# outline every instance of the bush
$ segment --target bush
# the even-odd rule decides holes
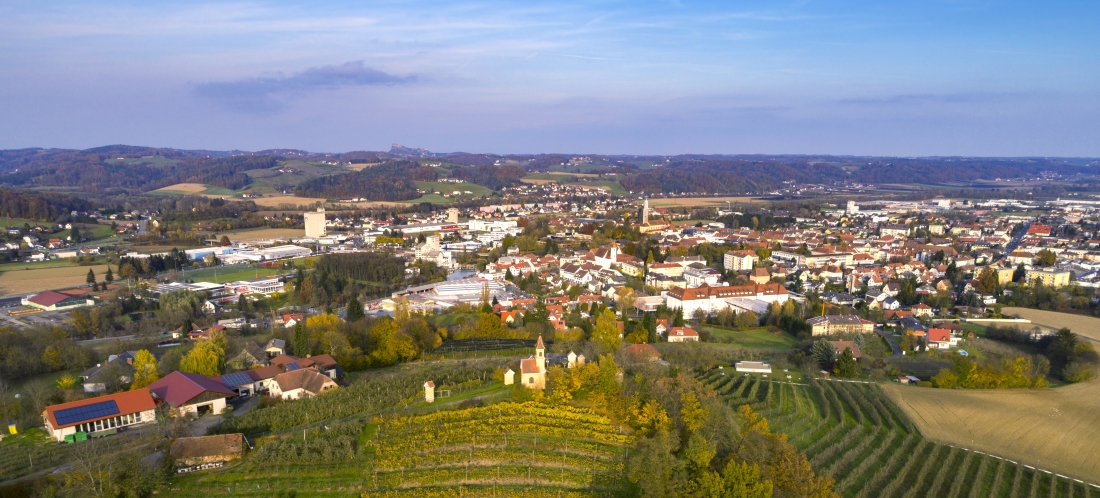
[[[1068,382],[1075,383],[1089,380],[1094,377],[1095,372],[1094,368],[1090,365],[1084,362],[1078,361],[1073,361],[1065,366],[1062,373],[1063,378]]]

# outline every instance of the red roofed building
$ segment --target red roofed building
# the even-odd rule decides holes
[[[545,348],[541,335],[539,337],[535,347],[536,353],[534,357],[521,359],[520,366],[521,381],[524,386],[530,389],[545,389],[546,383]]]
[[[928,348],[943,349],[947,349],[957,344],[957,339],[953,338],[950,329],[932,328],[927,331],[927,337],[926,341]]]
[[[220,382],[202,375],[176,371],[171,373],[150,385],[147,389],[159,400],[167,403],[180,415],[193,414],[200,415],[210,412],[217,414],[221,413],[226,407],[226,398],[234,396],[234,392]]]
[[[91,298],[53,291],[47,291],[21,300],[21,305],[38,308],[47,311],[52,311],[77,308],[85,306],[93,306],[94,302]]]
[[[668,329],[667,342],[682,342],[699,341],[699,334],[691,328],[683,327],[674,327],[669,330]]]
[[[624,348],[624,351],[628,357],[636,361],[646,360],[651,361],[658,361],[661,355],[654,347],[648,344],[632,344]]]
[[[1036,224],[1032,224],[1029,228],[1027,232],[1028,235],[1037,235],[1045,237],[1050,235],[1052,230],[1051,226]]]
[[[147,389],[139,389],[124,392],[49,406],[41,413],[46,431],[57,441],[75,440],[78,432],[84,434],[155,422],[155,402]]]

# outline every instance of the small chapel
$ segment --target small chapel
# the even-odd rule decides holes
[[[547,373],[544,342],[540,335],[535,346],[535,355],[529,358],[521,359],[520,364],[521,383],[528,389],[545,389],[546,385],[546,377]]]

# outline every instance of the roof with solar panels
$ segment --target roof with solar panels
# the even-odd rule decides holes
[[[114,394],[49,406],[43,412],[43,416],[47,417],[53,427],[57,429],[109,418],[121,415],[133,414],[155,409],[155,403],[149,391],[146,388]]]

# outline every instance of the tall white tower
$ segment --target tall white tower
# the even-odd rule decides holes
[[[305,229],[305,237],[324,237],[326,234],[325,211],[323,207],[319,207],[316,212],[308,212],[304,213]]]
[[[642,221],[642,225],[648,225],[649,208],[648,197],[644,202],[643,206]]]

